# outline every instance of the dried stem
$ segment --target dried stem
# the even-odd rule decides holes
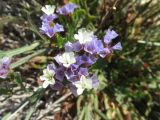
[[[109,16],[112,14],[113,10],[116,10],[116,6],[119,0],[116,0],[112,7],[107,11],[104,17],[103,17],[99,26],[95,33],[96,34],[98,34],[100,30],[101,30]]]
[[[73,93],[70,92],[66,94],[57,100],[50,106],[49,107],[46,111],[37,118],[37,120],[39,120],[46,116],[49,112],[53,111],[53,108],[58,104],[63,101]],[[49,108],[50,108],[50,109],[49,110]]]

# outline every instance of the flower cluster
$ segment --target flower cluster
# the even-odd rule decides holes
[[[104,40],[100,40],[96,35],[94,35],[93,31],[87,30],[86,28],[83,28],[79,29],[77,34],[74,34],[74,36],[75,42],[67,42],[64,47],[65,51],[64,52],[59,54],[54,57],[54,63],[48,65],[46,69],[44,70],[43,71],[43,75],[39,78],[43,81],[44,81],[42,86],[45,88],[50,85],[52,89],[56,90],[60,90],[64,87],[68,87],[75,96],[82,94],[84,90],[89,90],[93,88],[97,88],[99,83],[99,81],[95,73],[93,74],[89,73],[90,68],[99,58],[103,58],[113,53],[114,50],[120,50],[122,49],[121,44],[120,42],[114,45],[111,45],[112,40],[118,36],[118,34],[114,31],[110,29],[106,30],[106,35],[104,36]],[[57,10],[57,13],[65,15],[68,14],[78,7],[74,4],[70,3],[69,4]],[[53,10],[46,10],[46,9],[42,11],[48,11],[49,14]],[[42,19],[47,21],[51,18],[44,18]],[[53,15],[55,19],[55,15],[51,14]]]
[[[56,8],[55,6],[51,5],[47,5],[41,9],[44,13],[43,17],[42,15],[40,19],[42,20],[42,25],[40,29],[42,34],[46,34],[49,38],[52,38],[55,34],[59,32],[63,32],[64,30],[63,26],[58,23],[55,23],[54,20],[58,18],[58,14],[65,15],[67,15],[74,11],[74,9],[78,7],[78,6],[73,3],[70,3],[62,7],[57,9],[58,10],[55,10]],[[58,13],[56,15],[55,11]]]
[[[10,61],[11,63],[10,58],[6,57],[5,57],[1,59],[0,62],[0,78],[1,78],[5,79],[7,76],[9,72],[10,66]]]

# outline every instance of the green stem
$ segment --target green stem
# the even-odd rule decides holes
[[[23,58],[16,62],[11,64],[11,67],[12,69],[17,67],[27,62],[28,62],[28,60],[35,56],[36,56],[46,51],[46,49],[43,49],[39,50],[34,53]]]
[[[104,116],[106,115],[102,113],[99,109],[95,108],[94,111],[104,120],[110,120],[106,117],[108,116]]]

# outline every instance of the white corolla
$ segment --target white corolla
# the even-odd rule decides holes
[[[73,85],[75,85],[77,89],[77,95],[81,95],[85,89],[90,90],[88,89],[92,89],[92,80],[90,78],[86,78],[83,74],[80,78],[80,81],[74,82]]]
[[[56,84],[55,83],[54,74],[55,76],[55,72],[52,68],[51,70],[49,66],[46,67],[48,68],[43,70],[43,75],[41,76],[40,77],[41,80],[44,81],[42,86],[43,88],[47,88],[47,86],[51,84],[52,85]]]
[[[55,10],[55,6],[53,5],[44,5],[46,6],[41,8],[41,9],[44,13],[48,15],[53,14]]]
[[[78,34],[76,34],[75,33],[74,38],[80,42],[80,44],[84,44],[88,42],[92,41],[92,40],[94,36],[94,35],[93,31],[87,30],[84,28],[82,28],[78,30]]]
[[[58,61],[58,62],[63,64],[63,66],[68,68],[70,65],[76,62],[76,60],[75,56],[73,52],[65,52],[61,55],[59,55],[55,57],[56,61]]]

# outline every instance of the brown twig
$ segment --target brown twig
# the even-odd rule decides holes
[[[96,34],[100,33],[99,32],[103,27],[106,21],[112,14],[115,9],[116,11],[117,2],[118,4],[119,0],[116,0],[112,7],[110,7],[108,11],[106,13],[102,19],[100,24],[98,28],[95,33]]]
[[[58,104],[63,101],[73,93],[70,92],[66,94],[57,100],[50,106],[49,107],[46,111],[37,118],[37,120],[39,120],[46,116],[48,113],[54,110],[53,108]],[[50,108],[52,109],[49,109]]]

